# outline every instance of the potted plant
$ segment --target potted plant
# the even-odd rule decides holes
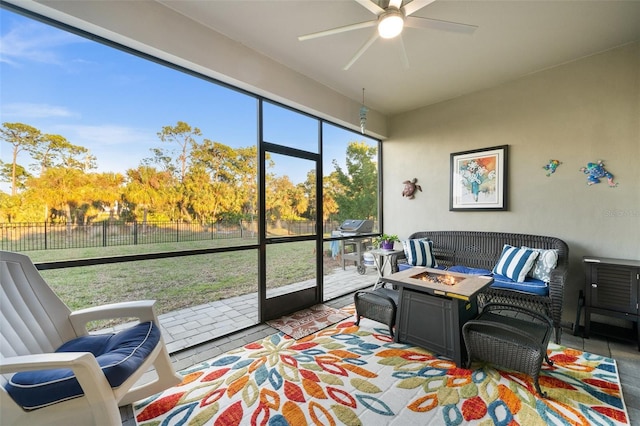
[[[373,239],[373,244],[377,246],[382,249],[392,250],[395,242],[401,242],[397,235],[393,234],[384,234],[384,233]]]

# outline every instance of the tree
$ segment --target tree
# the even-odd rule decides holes
[[[339,208],[338,220],[350,219],[373,219],[377,217],[378,185],[378,175],[376,159],[377,153],[376,147],[369,146],[364,142],[352,142],[347,146],[346,159],[346,173],[334,159],[333,163],[335,168],[335,178],[341,187],[339,192],[334,195]]]
[[[26,181],[31,175],[24,167],[18,164],[14,164],[6,163],[0,160],[0,181],[11,183],[16,186],[16,193],[18,189],[23,190],[25,189]]]
[[[237,172],[237,178],[235,184],[235,195],[240,205],[240,216],[250,221],[250,230],[258,229],[254,225],[254,220],[257,215],[257,163],[258,159],[256,146],[250,146],[252,147],[236,148],[235,168]],[[271,164],[269,153],[267,153],[267,167]]]
[[[329,220],[334,215],[339,212],[339,207],[336,198],[336,193],[344,192],[344,188],[341,186],[336,177],[335,172],[323,178],[323,222]]]
[[[166,171],[161,171],[149,166],[142,165],[137,168],[126,170],[127,181],[124,191],[124,199],[136,215],[142,211],[143,221],[143,226],[146,226],[149,211],[158,210],[169,203],[172,187],[174,187],[174,178],[170,172]]]
[[[80,169],[86,171],[95,168],[95,157],[91,156],[87,148],[71,144],[67,139],[60,135],[46,134],[41,136],[39,143],[28,149],[32,157],[36,162],[35,168],[39,169],[40,173],[45,172],[49,167],[64,166]]]
[[[33,197],[42,201],[48,208],[44,215],[47,216],[50,209],[56,209],[63,212],[65,216],[67,225],[70,227],[78,213],[76,209],[91,198],[92,189],[89,182],[87,175],[81,170],[73,168],[59,167],[53,167],[48,169],[37,178],[31,178],[28,183],[29,191],[32,191]],[[49,218],[45,216],[45,221]]]
[[[164,166],[166,170],[176,175],[178,180],[174,197],[179,214],[179,219],[189,219],[189,213],[187,204],[185,182],[188,169],[191,151],[199,145],[196,136],[201,136],[201,132],[199,128],[191,126],[185,122],[180,121],[174,126],[165,126],[157,134],[162,142],[178,144],[178,151],[171,150],[168,152],[161,148],[153,149],[155,159],[151,160]]]
[[[215,221],[222,212],[230,213],[235,212],[240,213],[241,203],[235,195],[234,189],[236,180],[238,176],[234,160],[236,156],[235,150],[227,145],[205,139],[202,144],[194,146],[191,155],[191,168],[186,176],[185,185],[189,207],[201,221]]]
[[[302,215],[304,218],[316,220],[317,209],[316,190],[316,173],[315,169],[308,171],[307,174],[306,179],[300,186],[303,190],[306,197],[308,201],[308,206],[306,211]]]
[[[23,151],[31,152],[39,143],[42,136],[39,130],[31,126],[20,123],[9,123],[5,122],[0,129],[0,138],[13,146],[12,159],[11,186],[11,195],[16,195],[18,184],[17,180],[18,176],[18,154]]]
[[[87,194],[90,201],[85,215],[88,221],[108,209],[110,220],[113,219],[116,205],[122,191],[122,185],[124,182],[124,176],[118,173],[106,172],[104,173],[95,173],[90,175],[90,182],[91,194]]]
[[[266,207],[266,212],[267,218],[275,223],[276,228],[281,228],[281,221],[284,220],[292,221],[301,219],[301,214],[307,210],[308,202],[303,189],[301,186],[295,186],[287,176],[276,177],[272,176],[267,176]]]
[[[17,194],[12,196],[3,192],[0,192],[0,222],[6,222],[11,223],[16,220],[16,216],[18,215],[20,206]]]
[[[177,164],[176,168],[179,172],[179,182],[183,183],[186,175],[190,150],[199,145],[194,136],[201,136],[201,130],[196,127],[193,128],[188,124],[179,120],[175,126],[164,126],[161,131],[156,133],[162,142],[178,144],[179,150],[175,160]],[[166,153],[162,150],[156,150],[156,157],[166,162]],[[164,154],[158,157],[157,153]],[[169,158],[175,158],[170,155]]]
[[[340,185],[335,177],[335,173],[323,178],[322,184],[323,190],[322,197],[323,216],[322,218],[323,222],[329,220],[330,217],[338,211],[338,206],[335,200],[335,193],[339,191]],[[315,220],[317,215],[316,186],[316,174],[315,170],[312,170],[307,173],[307,180],[301,185],[304,188],[305,194],[309,201],[307,211],[302,215],[307,218]]]

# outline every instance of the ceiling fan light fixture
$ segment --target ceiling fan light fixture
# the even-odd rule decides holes
[[[378,32],[381,37],[387,39],[393,38],[399,35],[402,31],[404,23],[404,17],[402,13],[398,10],[389,10],[381,15],[378,25]]]

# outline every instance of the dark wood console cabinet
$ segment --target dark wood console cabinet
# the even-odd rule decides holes
[[[585,318],[584,335],[588,338],[590,331],[591,314],[598,314],[632,321],[638,337],[638,344],[640,350],[640,330],[638,326],[640,311],[639,305],[640,283],[640,261],[594,257],[583,257],[585,272]]]

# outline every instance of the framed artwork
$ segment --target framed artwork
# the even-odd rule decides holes
[[[456,153],[452,153],[450,159],[450,211],[483,210],[507,210],[507,165],[508,145],[499,146]]]

